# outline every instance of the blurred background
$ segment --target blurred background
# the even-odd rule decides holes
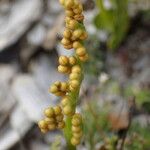
[[[83,113],[84,120],[84,137],[82,143],[78,148],[80,150],[115,150],[116,146],[120,150],[150,150],[150,0],[83,0],[85,20],[85,24],[89,37],[85,44],[90,55],[90,59],[85,65],[85,78],[81,90],[78,111]],[[64,28],[64,12],[58,0],[0,0],[0,150],[66,150],[65,140],[61,132],[55,131],[44,135],[39,131],[37,123],[43,116],[43,112],[44,108],[57,104],[60,100],[56,97],[48,93],[49,86],[56,80],[65,80],[66,77],[57,72],[57,60],[59,55],[70,55],[71,52],[65,51],[60,42]]]

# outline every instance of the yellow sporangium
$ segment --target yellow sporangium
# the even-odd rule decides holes
[[[72,36],[73,36],[75,40],[81,38],[79,37],[83,34],[83,30],[81,29],[77,29],[73,32]]]
[[[76,57],[72,56],[70,57],[69,58],[69,63],[72,67],[73,66],[77,63],[77,61]]]
[[[78,145],[80,143],[82,135],[82,118],[80,114],[75,114],[72,118],[72,134],[71,143],[74,145]]]
[[[46,109],[45,109],[44,113],[46,117],[44,120],[39,121],[38,126],[39,124],[39,127],[43,133],[45,133],[49,131],[57,129],[61,129],[65,127],[64,117],[64,113],[63,115],[62,110],[60,106],[56,106],[53,108],[54,107],[50,107]]]
[[[68,65],[69,61],[69,60],[67,56],[60,56],[59,59],[59,64],[61,65],[65,65],[63,66]]]
[[[51,86],[49,90],[49,91],[57,96],[62,96],[66,95],[67,91],[68,93],[69,88],[69,84],[66,82],[60,82],[58,81],[53,84]]]

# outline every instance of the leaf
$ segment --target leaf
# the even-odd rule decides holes
[[[150,92],[147,90],[140,90],[142,91],[137,91],[139,92],[135,94],[137,101],[138,104],[141,105],[146,102],[150,102]]]
[[[110,35],[108,39],[108,40],[107,44],[110,49],[114,49],[117,48],[125,37],[128,29],[129,23],[129,19],[127,10],[128,6],[128,1],[126,0],[113,0],[109,1],[112,3],[112,9],[106,9],[103,4],[103,0],[97,0],[97,6],[99,9],[99,13],[95,16],[94,21],[95,26],[99,29],[105,29]]]
[[[110,32],[114,31],[113,30],[113,21],[114,23],[113,18],[113,14],[112,10],[110,10],[108,11],[102,12],[97,15],[94,19],[94,23],[97,28],[100,29],[104,29],[109,31]]]

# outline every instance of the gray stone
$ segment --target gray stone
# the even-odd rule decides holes
[[[47,94],[48,92],[48,90],[51,84],[56,81],[60,80],[61,81],[65,79],[63,74],[61,74],[57,71],[57,67],[55,63],[53,62],[55,62],[57,58],[52,57],[54,56],[49,57],[49,56],[44,55],[42,56],[41,56],[35,60],[31,62],[30,69],[31,72],[34,77],[35,81],[39,83],[41,89],[42,88]]]
[[[40,0],[20,0],[18,1],[17,1],[11,5],[11,11],[9,11],[7,15],[1,17],[0,20],[0,51],[4,49],[17,41],[21,35],[22,36],[25,33],[33,22],[39,19],[42,12],[42,1]]]
[[[48,10],[49,10],[51,14],[59,14],[63,9],[64,8],[60,5],[59,1],[53,0],[48,0]]]
[[[60,57],[62,55],[68,56],[72,56],[74,52],[73,50],[67,50],[62,46],[63,45],[59,43],[58,45],[57,43],[57,51]]]
[[[32,142],[30,142],[30,146],[29,144],[30,150],[50,150],[50,145],[47,145],[41,142],[42,141],[32,140]]]
[[[28,36],[27,34],[27,39],[29,43],[35,46],[39,46],[42,45],[46,35],[46,29],[43,25],[39,24],[34,28],[33,29],[31,32],[29,32]]]
[[[0,150],[8,150],[9,149],[20,140],[20,136],[19,135],[15,130],[9,129],[7,130],[6,130],[5,134],[2,136],[0,136]]]
[[[22,108],[29,118],[31,120],[35,122],[39,121],[43,116],[43,113],[42,113],[44,109],[45,108],[51,104],[52,104],[52,101],[49,99],[48,92],[47,95],[45,93],[38,83],[37,84],[33,77],[33,76],[25,74],[24,75],[20,75],[15,78],[12,87],[12,91],[19,104]]]
[[[150,116],[149,115],[141,114],[139,115],[135,117],[134,116],[133,122],[139,124],[140,124],[140,126],[144,128],[145,127],[147,127],[150,123]]]
[[[10,85],[11,81],[16,74],[17,70],[17,69],[16,65],[9,65],[1,64],[0,67],[0,112],[4,112],[2,113],[9,111],[9,109],[11,109],[14,105],[16,101],[15,100],[14,96],[13,96],[11,91],[10,89]]]
[[[10,118],[10,123],[12,127],[16,132],[17,130],[17,133],[21,136],[19,137],[23,137],[28,131],[31,127],[33,123],[31,121],[28,117],[28,116],[24,110],[23,110],[22,106],[18,105],[14,110],[11,115]]]

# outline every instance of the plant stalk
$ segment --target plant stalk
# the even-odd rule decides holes
[[[71,120],[72,122],[72,116],[67,116],[66,119],[66,125],[63,131],[67,144],[67,148],[69,148],[66,150],[76,150],[76,146],[74,146],[71,144],[72,132],[72,125]],[[72,92],[71,92],[68,94],[71,99],[70,100],[72,104],[72,109],[75,111],[78,99],[79,97],[80,87],[79,85],[79,87],[76,91]],[[81,63],[79,59],[78,60],[78,66],[79,64],[82,69],[82,73],[81,76],[79,80],[80,80],[80,86],[81,84],[84,77],[82,64]]]

